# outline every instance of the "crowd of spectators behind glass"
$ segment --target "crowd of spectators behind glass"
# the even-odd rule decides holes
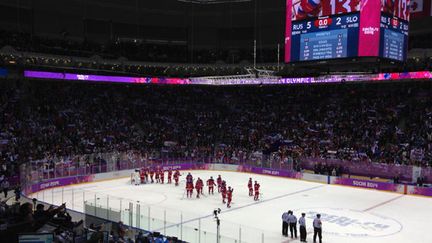
[[[297,163],[303,157],[324,158],[334,158],[353,161],[370,161],[382,163],[427,166],[432,166],[432,112],[431,85],[427,83],[412,83],[354,85],[304,86],[223,87],[137,86],[98,84],[43,82],[38,81],[1,82],[0,97],[0,164],[4,175],[16,174],[19,163],[40,160],[47,169],[74,159],[78,155],[112,152],[134,151],[144,158],[167,156],[172,157],[206,158],[211,157],[220,162],[252,160],[260,156],[271,158],[282,163]],[[316,173],[342,174],[343,168],[324,165],[316,168]],[[296,164],[296,168],[300,170],[302,165]]]
[[[92,222],[87,229],[83,224],[83,220],[74,222],[72,216],[67,212],[65,203],[58,207],[52,206],[47,207],[39,203],[34,198],[33,203],[27,202],[15,202],[11,204],[4,200],[0,200],[0,236],[3,242],[18,242],[18,234],[44,233],[49,232],[54,234],[54,242],[65,243],[77,242],[96,243],[105,242],[106,236],[103,230],[107,227],[103,224],[96,225]],[[111,230],[109,232],[108,242],[123,243],[170,243],[180,242],[177,238],[164,236],[156,232],[148,233],[139,232],[126,237],[127,227],[121,221],[117,223],[110,223]]]
[[[49,223],[56,228],[54,231],[56,239],[56,242],[72,242],[72,237],[71,235],[74,229],[81,227],[83,221],[73,222],[71,217],[65,209],[65,204],[58,207],[51,206],[47,208],[42,204],[26,202],[24,203],[16,202],[12,204],[8,204],[6,199],[0,202],[0,236],[3,242],[17,242],[17,237],[19,233],[28,233],[35,232],[43,228],[45,225]]]

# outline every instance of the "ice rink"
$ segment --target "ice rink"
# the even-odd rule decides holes
[[[323,224],[323,242],[347,243],[420,242],[432,242],[432,234],[428,234],[432,217],[432,198],[418,197],[378,191],[331,185],[261,175],[232,172],[206,171],[191,171],[194,178],[200,177],[205,181],[211,176],[216,179],[219,174],[234,190],[232,207],[228,209],[222,202],[220,194],[208,195],[206,186],[204,190],[206,197],[189,199],[185,198],[184,182],[186,171],[182,171],[181,185],[177,187],[172,184],[148,184],[136,186],[130,184],[130,178],[83,184],[48,190],[38,193],[32,196],[56,204],[67,202],[68,207],[78,211],[83,211],[83,201],[95,202],[100,206],[129,212],[130,202],[136,215],[136,205],[140,205],[139,212],[141,216],[138,222],[133,218],[134,225],[175,236],[182,234],[182,238],[190,242],[215,242],[216,225],[212,213],[214,209],[220,208],[222,242],[237,242],[240,237],[242,242],[299,242],[301,240],[281,237],[281,214],[291,209],[298,218],[303,211],[307,214],[308,242],[312,242],[312,221],[316,213],[321,213]],[[257,202],[248,196],[247,182],[250,176],[261,184],[262,198]]]

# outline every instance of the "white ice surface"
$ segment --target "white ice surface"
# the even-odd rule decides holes
[[[221,208],[221,227],[222,243],[233,242],[241,237],[241,242],[300,242],[299,239],[281,237],[281,216],[284,211],[291,210],[299,217],[301,212],[307,213],[308,242],[312,242],[312,218],[315,213],[321,213],[323,222],[323,242],[348,243],[364,242],[371,243],[391,242],[395,243],[418,242],[432,242],[432,235],[428,232],[432,215],[432,198],[409,196],[386,192],[323,184],[268,176],[233,172],[203,171],[191,171],[194,178],[200,177],[205,181],[212,175],[215,179],[219,173],[234,190],[232,209],[227,209],[216,190],[215,195],[207,195],[207,187],[204,188],[205,197],[188,199],[184,197],[184,174],[181,178],[181,185],[176,187],[172,184],[150,184],[135,186],[130,184],[130,178],[83,184],[48,190],[32,195],[49,203],[59,204],[66,201],[68,207],[78,211],[83,211],[83,200],[90,202],[96,201],[96,205],[118,209],[122,208],[123,220],[128,222],[128,214],[129,202],[133,202],[134,214],[136,213],[136,205],[140,204],[141,219],[140,226],[148,230],[150,219],[150,229],[171,235],[180,236],[190,242],[215,242],[216,224],[211,215],[214,209]],[[249,176],[261,184],[262,199],[256,203],[248,194],[247,183]],[[195,229],[201,229],[201,235],[197,234]],[[184,222],[183,227],[179,226],[179,222]],[[150,208],[150,217],[147,216]]]

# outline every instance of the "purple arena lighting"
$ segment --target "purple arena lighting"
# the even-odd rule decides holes
[[[147,83],[160,84],[189,84],[189,79],[173,78],[145,77],[137,77],[115,76],[94,75],[84,74],[62,73],[55,72],[51,72],[37,71],[26,70],[24,73],[24,77],[28,78],[49,79],[72,80],[80,81],[101,82],[126,83],[134,83],[143,84]]]
[[[69,80],[96,82],[130,83],[141,84],[168,84],[183,85],[187,84],[218,85],[236,85],[261,84],[278,84],[282,85],[295,84],[333,83],[347,82],[386,81],[416,79],[421,79],[425,80],[432,79],[432,72],[428,71],[415,72],[397,73],[364,74],[348,75],[329,75],[317,77],[284,78],[269,80],[271,79],[263,79],[257,82],[257,79],[239,79],[226,81],[222,79],[215,82],[210,82],[205,78],[190,79],[176,78],[143,77],[111,76],[98,75],[78,74],[68,73],[50,72],[25,70],[24,73],[24,77],[29,78],[46,79]]]

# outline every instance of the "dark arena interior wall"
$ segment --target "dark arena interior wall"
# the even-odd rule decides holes
[[[157,41],[176,41],[180,43],[186,43],[191,47],[197,48],[208,47],[243,47],[247,44],[252,49],[254,36],[256,35],[258,44],[274,48],[279,44],[283,43],[284,34],[285,0],[265,1],[249,2],[214,4],[206,5],[180,2],[173,0],[141,1],[131,1],[127,4],[118,0],[92,0],[56,1],[52,0],[40,1],[21,1],[5,0],[0,3],[0,27],[33,33],[39,35],[65,35],[70,38],[89,39],[103,41],[113,38],[133,38]]]

